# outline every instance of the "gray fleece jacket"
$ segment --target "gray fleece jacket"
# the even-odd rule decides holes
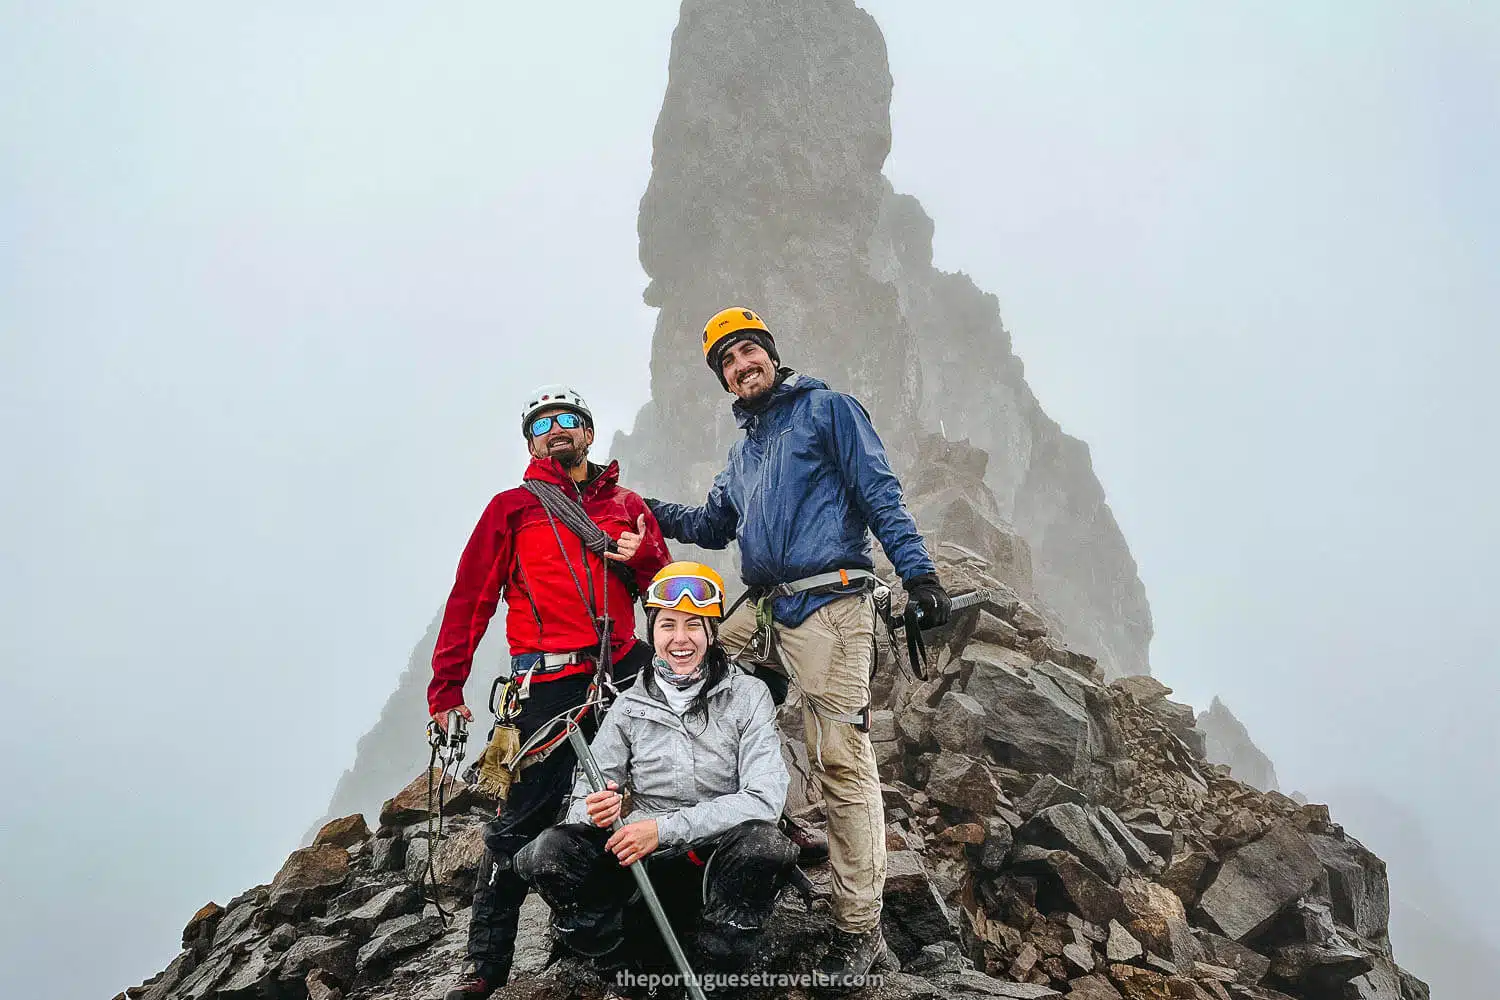
[[[772,700],[765,683],[733,667],[708,693],[707,719],[697,711],[680,718],[664,701],[651,667],[646,667],[609,709],[591,747],[604,778],[632,791],[633,805],[626,822],[656,818],[661,846],[683,846],[708,841],[749,820],[777,821],[784,806],[789,780],[775,726]],[[584,801],[590,787],[580,769],[566,821],[589,823]]]

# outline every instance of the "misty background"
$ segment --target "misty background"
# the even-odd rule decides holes
[[[105,997],[165,965],[191,912],[268,879],[318,815],[450,585],[459,550],[490,495],[517,482],[525,457],[516,426],[522,393],[541,381],[569,380],[594,404],[601,450],[646,398],[653,311],[642,304],[635,228],[677,5],[588,3],[513,11],[496,5],[208,4],[0,4],[0,781],[0,979],[16,996]],[[1390,862],[1395,897],[1456,900],[1479,937],[1500,948],[1500,855],[1494,849],[1500,704],[1494,380],[1500,313],[1500,8],[1470,4],[1289,4],[1257,9],[866,2],[885,34],[895,83],[889,177],[936,220],[935,263],[995,292],[1036,396],[1067,431],[1086,441],[1152,601],[1152,671],[1199,709],[1220,694],[1275,763],[1283,786],[1332,803],[1336,818]],[[951,436],[982,417],[955,401],[944,420]],[[1400,850],[1426,839],[1430,855],[1403,866]],[[412,773],[425,763],[423,735],[412,732]]]

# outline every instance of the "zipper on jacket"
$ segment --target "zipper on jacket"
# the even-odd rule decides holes
[[[542,634],[543,628],[542,621],[537,607],[532,596],[528,578],[519,551],[517,551],[516,556],[517,567],[528,603],[537,627],[539,641]]]

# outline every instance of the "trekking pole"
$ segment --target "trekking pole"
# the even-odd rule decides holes
[[[644,900],[684,981],[691,1000],[707,1000],[670,924],[645,870],[643,858],[629,866]],[[568,726],[568,737],[583,768],[591,788],[596,792],[606,790],[603,776],[579,727],[571,722]],[[624,824],[622,818],[617,818],[611,826],[611,831],[618,831]]]

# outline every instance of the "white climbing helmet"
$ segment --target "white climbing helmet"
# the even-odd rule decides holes
[[[575,412],[582,416],[589,427],[594,427],[592,413],[583,397],[569,386],[562,384],[548,384],[533,390],[527,397],[522,410],[520,426],[524,440],[530,440],[529,425],[536,414],[544,410],[562,408]]]

